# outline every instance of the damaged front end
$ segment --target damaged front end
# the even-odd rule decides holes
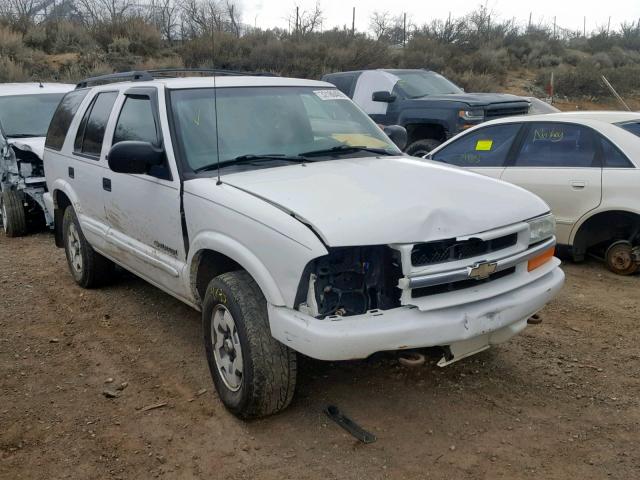
[[[37,223],[43,220],[50,227],[53,223],[53,219],[45,207],[43,195],[46,191],[46,182],[42,157],[42,151],[44,144],[44,138],[14,140],[1,137],[0,142],[0,191],[8,203],[9,196],[16,204],[21,204],[24,210],[24,218],[27,223]],[[3,209],[4,215],[10,215],[12,210]],[[10,219],[2,219],[4,223]]]
[[[297,292],[294,310],[270,305],[270,316],[273,336],[297,351],[321,360],[346,360],[364,358],[376,352],[405,350],[414,348],[441,347],[445,353],[438,365],[444,366],[508,340],[526,327],[528,318],[540,310],[561,288],[565,278],[553,253],[556,240],[553,234],[555,222],[551,215],[544,216],[475,234],[420,243],[357,247],[329,247],[327,255],[312,260],[304,269]]]

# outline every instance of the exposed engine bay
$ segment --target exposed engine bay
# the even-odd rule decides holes
[[[371,246],[369,247],[348,247],[332,248],[328,255],[315,259],[305,269],[296,300],[296,307],[301,311],[317,318],[323,318],[329,316],[346,316],[362,314],[368,311],[377,309],[384,310],[400,306],[400,291],[398,281],[402,274],[399,252],[385,246]]]

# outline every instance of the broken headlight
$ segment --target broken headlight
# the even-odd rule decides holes
[[[547,239],[553,237],[556,231],[556,220],[554,214],[547,214],[543,216],[538,217],[528,221],[529,227],[529,244],[531,245]]]
[[[346,247],[330,248],[328,255],[313,260],[306,268],[298,290],[296,308],[305,313],[318,318],[335,315],[340,316],[358,315],[374,309],[384,310],[399,306],[400,291],[397,286],[401,273],[399,253],[386,246],[372,246],[370,247]]]

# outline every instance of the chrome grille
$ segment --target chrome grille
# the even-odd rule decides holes
[[[507,235],[489,240],[482,240],[475,238],[467,240],[459,241],[455,239],[450,239],[439,241],[420,244],[416,244],[411,251],[411,261],[413,266],[423,266],[460,260],[471,258],[510,247],[517,243],[517,233]]]
[[[411,297],[416,298],[461,290],[467,288],[473,287],[483,283],[491,282],[515,273],[515,266],[507,269],[497,272],[482,280],[470,279],[457,281],[441,284],[413,289],[411,292]]]

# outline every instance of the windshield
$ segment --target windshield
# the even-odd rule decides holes
[[[631,133],[639,137],[640,137],[640,120],[638,121],[634,121],[622,123],[619,123],[616,125]]]
[[[64,95],[64,91],[63,93],[39,94],[8,96],[0,96],[0,121],[4,132],[7,137],[45,137],[52,117],[60,101]]]
[[[434,72],[428,71],[391,71],[389,72],[398,77],[397,87],[409,98],[417,98],[431,95],[454,94],[463,93],[463,90],[442,76]]]
[[[345,146],[352,146],[379,149],[396,154],[401,153],[375,123],[343,94],[336,89],[300,87],[242,87],[238,88],[218,88],[217,93],[217,117],[214,108],[214,92],[213,88],[176,90],[171,92],[171,104],[178,136],[183,153],[190,168],[195,171],[218,163],[218,148],[220,153],[219,159],[221,164],[232,165],[237,157],[256,155],[283,156],[293,157],[305,153]],[[216,119],[218,124],[218,146],[216,144]],[[327,158],[333,157],[331,153],[326,153]]]

